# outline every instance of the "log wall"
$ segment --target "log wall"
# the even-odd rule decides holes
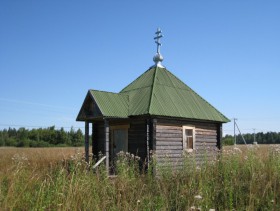
[[[195,159],[196,163],[200,163],[206,160],[215,159],[217,154],[218,132],[219,127],[220,129],[220,124],[212,123],[206,123],[185,121],[167,120],[162,120],[158,119],[156,126],[156,133],[155,154],[156,162],[161,166],[169,165],[172,166],[182,166],[185,157],[190,156]],[[182,126],[190,126],[195,127],[195,150],[191,153],[187,153],[183,148],[183,130]]]
[[[130,122],[130,127],[128,131],[128,151],[131,153],[140,157],[143,162],[146,158],[147,154],[147,128],[146,121],[144,120],[135,120]]]

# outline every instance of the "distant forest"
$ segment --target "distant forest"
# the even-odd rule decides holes
[[[81,130],[79,129],[75,131],[72,127],[68,132],[63,129],[65,128],[55,129],[55,125],[51,127],[45,128],[33,129],[29,130],[23,127],[18,129],[12,128],[0,130],[0,146],[4,146],[27,147],[42,147],[63,146],[82,146],[84,142],[84,136]]]
[[[280,132],[269,132],[265,133],[261,132],[255,134],[255,139],[258,144],[280,144]],[[223,145],[233,145],[234,143],[234,136],[230,135],[225,135],[227,136],[223,137]],[[253,144],[254,140],[254,134],[243,134],[243,136],[247,144]],[[242,135],[237,135],[236,138],[236,144],[244,144],[243,140],[241,136]]]
[[[18,129],[12,128],[0,130],[0,146],[31,147],[41,147],[64,146],[84,146],[84,136],[83,132],[79,129],[75,131],[72,127],[69,131],[65,131],[64,128],[56,129],[55,126],[52,126],[47,128],[32,129],[30,130],[23,127]],[[258,144],[280,144],[280,132],[270,132],[264,133],[260,132],[255,134],[255,139]],[[234,137],[231,135],[226,135],[223,139],[223,145],[234,145]],[[254,141],[254,134],[242,134],[248,144],[252,144]],[[240,134],[236,136],[237,144],[244,144],[243,140]]]

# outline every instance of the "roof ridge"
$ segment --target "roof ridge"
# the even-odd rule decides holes
[[[177,86],[172,86],[164,84],[158,82],[157,84],[163,86],[170,87],[176,89],[184,90],[191,91],[189,89],[191,88],[187,87],[185,90],[185,88],[175,87]]]
[[[189,87],[193,94],[194,93],[195,94],[207,104],[211,107],[226,119],[230,121],[229,119],[218,110],[211,104],[202,97],[196,92],[191,88]]]
[[[171,72],[168,69],[164,68],[168,73],[176,79],[183,83],[189,90],[187,91],[190,91],[195,94],[207,104],[215,110],[226,119],[229,120],[229,119],[218,110],[211,104],[202,97],[189,86],[175,75]],[[176,89],[180,89],[182,88],[176,87]],[[172,79],[171,82],[173,83]],[[168,85],[163,85],[166,86]]]
[[[127,91],[121,92],[119,93],[122,94],[126,94],[128,92],[137,90],[145,88],[150,87],[150,85],[146,85],[148,86],[145,86],[133,89]]]
[[[125,93],[119,93],[115,92],[105,91],[101,90],[89,89],[89,91],[95,91],[107,93],[113,94],[117,94],[128,95]]]
[[[134,83],[146,73],[152,69],[153,67],[153,66],[149,68],[148,67],[148,71],[147,69],[144,73],[141,74],[134,80],[122,89],[119,93],[122,93],[123,91],[124,90],[132,84]]]
[[[158,69],[158,66],[155,66],[155,71],[153,75],[153,82],[151,86],[151,92],[150,99],[148,107],[148,111],[147,111],[150,115],[151,111],[151,107],[154,93],[155,82]]]

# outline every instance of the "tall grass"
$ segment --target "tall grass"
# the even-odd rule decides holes
[[[101,165],[97,171],[93,172],[88,164],[83,161],[83,156],[79,151],[70,157],[60,159],[50,165],[46,162],[45,168],[30,162],[26,156],[19,155],[13,156],[13,160],[6,166],[5,170],[1,169],[0,180],[0,205],[1,209],[48,210],[198,210],[208,210],[212,209],[219,210],[280,210],[280,149],[276,148],[265,151],[258,149],[253,149],[241,152],[230,148],[225,150],[219,160],[212,162],[207,162],[199,166],[186,158],[184,168],[175,172],[170,168],[158,168],[159,176],[154,176],[152,169],[157,167],[150,166],[149,171],[144,173],[139,169],[137,157],[129,155],[121,155],[116,163],[116,169],[118,176],[113,178],[107,177],[105,167]],[[7,162],[4,160],[0,160],[0,162]]]

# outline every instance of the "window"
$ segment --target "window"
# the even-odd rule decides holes
[[[195,148],[195,127],[187,126],[183,126],[183,146],[184,150],[186,150],[188,152],[192,152]]]

